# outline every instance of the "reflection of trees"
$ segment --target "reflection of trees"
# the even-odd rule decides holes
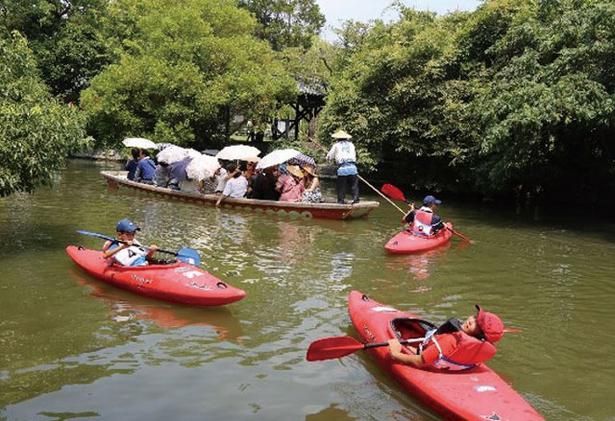
[[[332,404],[328,407],[323,409],[316,413],[309,414],[305,417],[305,421],[326,421],[331,420],[342,421],[346,421],[355,420],[356,418],[351,416],[346,410],[338,408],[336,404]]]

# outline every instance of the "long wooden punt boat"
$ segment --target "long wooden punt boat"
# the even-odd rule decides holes
[[[353,219],[367,216],[373,210],[381,205],[376,201],[362,201],[356,204],[319,203],[285,202],[242,198],[238,199],[226,198],[222,203],[222,207],[226,209],[248,209],[258,212],[275,215],[287,215],[308,218],[335,219],[340,220]],[[101,175],[105,178],[110,188],[130,188],[165,197],[169,199],[184,202],[215,206],[219,196],[215,194],[203,194],[193,191],[176,191],[166,188],[131,181],[126,178],[127,171],[102,171]]]

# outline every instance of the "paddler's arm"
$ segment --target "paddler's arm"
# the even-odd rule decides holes
[[[120,244],[118,247],[109,250],[107,246],[106,251],[103,246],[104,253],[103,256],[106,259],[110,258],[118,252],[132,245],[132,242],[128,242]]]
[[[407,354],[402,352],[402,347],[400,343],[397,339],[391,339],[388,341],[391,358],[396,361],[406,364],[415,366],[420,367],[424,365],[423,359],[421,355],[415,355]]]
[[[414,218],[414,212],[415,210],[414,203],[411,203],[408,205],[410,209],[402,218],[402,223],[412,223]]]

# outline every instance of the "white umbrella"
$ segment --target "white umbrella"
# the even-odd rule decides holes
[[[167,147],[161,151],[157,154],[157,158],[158,162],[162,162],[168,164],[180,161],[189,156],[188,154],[188,150],[181,147],[174,145],[172,145]]]
[[[220,166],[218,160],[214,157],[206,155],[201,155],[194,158],[186,168],[186,172],[189,178],[197,180],[202,180],[211,177]]]
[[[262,158],[257,164],[256,169],[262,169],[270,167],[281,164],[287,161],[300,155],[302,153],[294,149],[279,149],[273,151]]]
[[[196,158],[200,157],[202,154],[198,151],[194,149],[190,148],[189,148],[187,149],[186,150],[187,156],[193,158],[193,159]]]
[[[256,148],[251,146],[243,145],[231,145],[223,148],[216,156],[216,158],[226,160],[247,160],[252,159],[257,156],[262,152]]]
[[[143,138],[126,138],[121,142],[127,147],[133,148],[152,149],[156,149],[158,145],[150,140]]]

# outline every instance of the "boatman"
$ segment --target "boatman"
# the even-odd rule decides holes
[[[409,229],[413,234],[421,236],[429,236],[434,235],[441,229],[445,227],[440,216],[436,214],[437,208],[442,202],[431,195],[427,195],[423,200],[423,204],[419,210],[415,210],[413,203],[409,204],[411,210],[402,217],[402,223],[412,224]]]
[[[402,353],[402,346],[397,338],[389,340],[390,354],[393,360],[420,368],[431,367],[445,370],[456,371],[468,369],[493,357],[496,351],[494,344],[501,339],[504,333],[504,324],[498,316],[492,313],[484,311],[480,306],[476,305],[477,314],[469,317],[462,323],[456,319],[451,319],[440,327],[427,332],[423,341],[418,348],[408,347],[411,353]]]
[[[326,159],[334,161],[338,166],[336,183],[337,203],[341,204],[345,203],[345,195],[349,185],[353,204],[359,202],[358,172],[356,164],[357,159],[354,145],[350,140],[352,137],[346,132],[342,130],[338,130],[331,137],[336,140],[327,154]]]
[[[129,219],[122,219],[116,224],[117,240],[112,241],[108,241],[103,245],[104,259],[113,258],[114,261],[124,266],[142,266],[147,265],[158,248],[156,245],[152,245],[148,248],[143,247],[135,238],[136,232],[141,229]]]

